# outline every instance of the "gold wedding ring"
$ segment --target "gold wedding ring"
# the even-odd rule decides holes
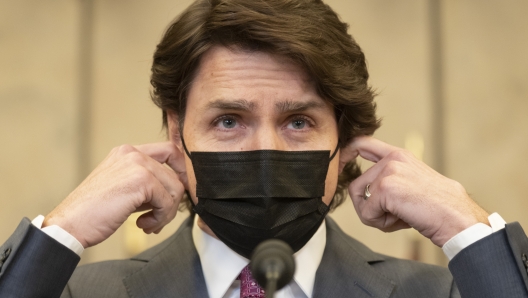
[[[369,190],[370,184],[367,184],[364,191],[364,200],[367,200],[371,195],[371,194]]]

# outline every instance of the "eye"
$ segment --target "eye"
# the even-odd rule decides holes
[[[231,118],[227,118],[229,119],[223,119],[221,122],[223,127],[226,128],[234,128],[236,124],[236,120]]]
[[[296,115],[290,119],[287,125],[288,130],[289,129],[303,131],[310,128],[314,126],[314,125],[313,121],[309,118],[305,116],[300,115]]]
[[[222,129],[222,130],[235,128],[239,125],[235,116],[229,115],[222,115],[214,120],[212,124],[218,129]]]
[[[306,125],[306,121],[302,119],[296,119],[292,121],[291,124],[294,129],[303,129],[305,126]]]

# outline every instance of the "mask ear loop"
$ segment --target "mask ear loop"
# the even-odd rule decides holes
[[[187,156],[192,160],[191,155],[186,146],[183,136],[183,134],[180,134],[182,143],[182,145]]]
[[[330,157],[329,161],[331,161],[336,155],[339,150],[339,145],[340,143],[338,139],[338,142],[333,153]],[[183,138],[182,139],[183,141]]]
[[[186,153],[188,157],[192,159],[190,153],[187,148],[185,144],[185,142],[183,137],[183,133],[180,132],[181,139],[183,148]],[[189,192],[188,194],[187,192],[188,199],[192,206],[193,206],[193,210],[196,206],[192,199]]]

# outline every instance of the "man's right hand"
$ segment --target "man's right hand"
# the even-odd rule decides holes
[[[116,231],[133,212],[150,210],[138,218],[136,225],[147,233],[157,233],[175,217],[181,199],[187,186],[187,179],[185,167],[184,154],[170,142],[163,142],[136,146],[124,145],[115,148],[79,186],[44,219],[43,227],[56,224],[71,234],[86,248],[97,244],[105,240]]]

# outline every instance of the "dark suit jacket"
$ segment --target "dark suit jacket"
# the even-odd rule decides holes
[[[414,297],[460,297],[459,290],[463,298],[476,297],[528,297],[528,275],[522,257],[524,253],[528,254],[528,241],[519,224],[508,225],[506,229],[483,239],[460,252],[449,265],[457,284],[447,269],[411,261],[397,259],[375,253],[340,230],[333,220],[327,217],[327,242],[321,264],[317,271],[313,297],[389,297],[393,298]],[[74,253],[32,226],[28,219],[24,219],[10,239],[0,247],[0,255],[7,251],[0,273],[0,297],[160,297],[208,297],[199,258],[193,244],[191,235],[192,219],[186,220],[175,234],[162,243],[131,259],[96,263],[74,269],[79,259]]]

